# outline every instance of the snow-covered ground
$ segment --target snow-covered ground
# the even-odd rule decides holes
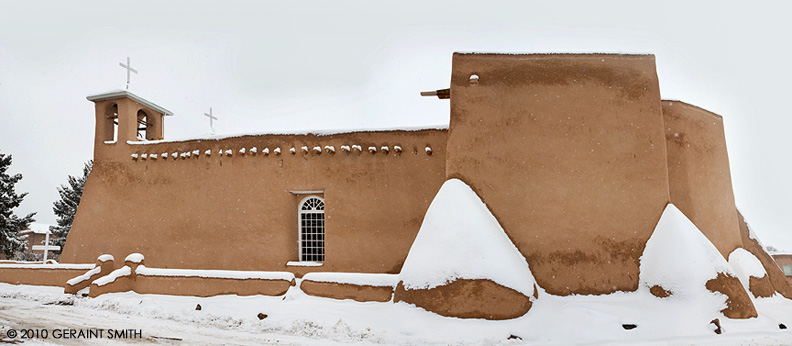
[[[725,334],[715,335],[710,316],[691,315],[685,305],[666,302],[641,292],[612,294],[607,296],[583,296],[557,297],[541,292],[532,309],[524,317],[502,321],[466,320],[440,316],[404,303],[365,303],[308,296],[295,287],[282,297],[250,296],[220,296],[207,298],[119,293],[90,298],[65,295],[62,288],[0,284],[0,342],[11,341],[5,336],[8,329],[72,329],[134,329],[142,331],[142,339],[45,339],[25,340],[27,344],[108,344],[141,343],[166,344],[232,344],[245,345],[268,344],[474,344],[497,345],[537,344],[636,345],[792,345],[792,331],[778,329],[777,323],[792,325],[792,302],[779,297],[756,300],[760,317],[748,320],[732,320],[719,316]],[[621,324],[636,324],[636,329],[626,330]],[[263,320],[256,317],[260,313],[268,315]]]

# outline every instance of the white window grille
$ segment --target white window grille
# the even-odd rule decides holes
[[[300,203],[299,212],[299,247],[300,261],[309,262],[323,262],[325,253],[324,250],[324,236],[325,232],[324,221],[324,203],[323,199],[317,196],[308,196]]]

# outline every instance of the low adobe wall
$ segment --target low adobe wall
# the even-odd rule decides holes
[[[94,268],[95,264],[36,264],[32,263],[28,264],[16,263],[10,264],[0,264],[0,282],[15,284],[33,285],[56,286],[64,286],[68,280],[82,274],[87,270]]]
[[[132,254],[125,261],[124,266],[103,277],[92,281],[89,296],[94,297],[108,293],[133,291],[142,294],[182,295],[204,297],[229,294],[242,295],[269,295],[273,296],[282,295],[295,283],[293,274],[285,272],[258,272],[172,269],[150,268],[144,267],[142,255],[133,257],[140,254]]]
[[[96,265],[94,268],[83,274],[68,280],[64,287],[64,293],[71,294],[75,294],[79,291],[89,286],[95,280],[103,276],[110,274],[114,269],[114,258],[110,255],[104,254],[98,257]]]
[[[383,274],[351,273],[314,273],[305,274],[299,288],[306,294],[321,297],[337,299],[350,299],[361,302],[368,302],[372,301],[381,302],[387,302],[391,300],[396,283],[399,275]]]
[[[293,282],[284,280],[250,279],[214,278],[196,277],[150,276],[136,275],[132,283],[132,290],[138,293],[174,295],[185,295],[203,297],[219,295],[268,295],[273,296],[284,295]]]

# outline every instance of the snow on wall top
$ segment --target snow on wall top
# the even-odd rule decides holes
[[[362,286],[387,287],[395,287],[399,280],[397,274],[362,273],[327,272],[311,272],[313,273],[308,273],[303,276],[303,281],[325,282],[330,283],[348,284]]]
[[[421,227],[402,268],[399,278],[406,289],[425,289],[440,286],[461,279],[486,279],[515,290],[529,297],[533,294],[535,281],[527,262],[506,234],[496,219],[475,192],[465,183],[457,179],[450,179],[445,182],[429,207]]]
[[[97,266],[85,273],[69,280],[67,282],[68,285],[74,286],[80,283],[88,280],[94,275],[101,273],[101,267]]]
[[[142,105],[160,113],[166,116],[170,116],[174,114],[165,108],[158,105],[145,99],[126,90],[121,89],[117,89],[106,92],[94,95],[89,96],[85,99],[94,102],[123,98],[129,98]]]
[[[666,207],[651,237],[647,242],[644,252],[640,259],[640,282],[644,288],[649,288],[655,285],[659,285],[665,289],[671,291],[675,296],[694,297],[706,292],[706,282],[717,277],[718,273],[730,274],[735,276],[730,266],[715,247],[687,217],[670,202]]]
[[[733,269],[736,275],[744,287],[748,292],[750,285],[750,277],[762,278],[767,275],[763,265],[762,265],[761,261],[748,251],[742,248],[738,248],[729,255],[728,262]]]
[[[142,254],[138,253],[132,253],[125,258],[125,262],[140,263],[144,260],[144,256]]]
[[[253,279],[276,280],[281,280],[290,281],[294,279],[294,274],[289,272],[246,271],[218,270],[201,270],[181,269],[149,268],[142,265],[136,268],[135,275],[152,276],[194,277],[211,278],[240,279]]]
[[[109,274],[105,276],[98,278],[91,283],[99,286],[103,286],[109,284],[113,282],[117,279],[121,277],[126,277],[131,276],[132,272],[130,266],[124,266],[115,270]]]
[[[31,263],[29,262],[25,263],[0,263],[0,268],[14,268],[37,269],[65,269],[88,270],[94,268],[95,264],[91,263],[87,264],[53,264]]]
[[[428,130],[448,130],[448,124],[443,124],[434,126],[420,127],[403,127],[381,128],[347,129],[332,129],[316,130],[269,132],[250,132],[219,134],[208,134],[201,136],[163,140],[151,140],[127,141],[127,144],[134,145],[141,145],[163,143],[183,142],[197,140],[220,140],[230,138],[249,136],[282,135],[310,135],[325,136],[338,134],[376,132],[411,131],[409,132]]]
[[[103,254],[98,257],[98,261],[101,262],[114,261],[114,257],[112,255],[108,254]]]

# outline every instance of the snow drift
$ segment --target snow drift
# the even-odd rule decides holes
[[[681,299],[691,303],[691,309],[698,309],[715,313],[720,309],[727,317],[742,318],[756,315],[753,305],[746,292],[737,281],[735,273],[717,249],[685,215],[675,205],[668,203],[652,235],[648,241],[640,261],[640,283],[642,288],[654,288],[658,286],[674,300]]]
[[[489,280],[529,296],[533,295],[535,281],[527,262],[506,234],[496,219],[475,192],[465,183],[457,179],[450,179],[443,184],[427,211],[421,227],[402,268],[399,278],[405,289],[429,289],[447,284],[460,279],[482,279]]]

